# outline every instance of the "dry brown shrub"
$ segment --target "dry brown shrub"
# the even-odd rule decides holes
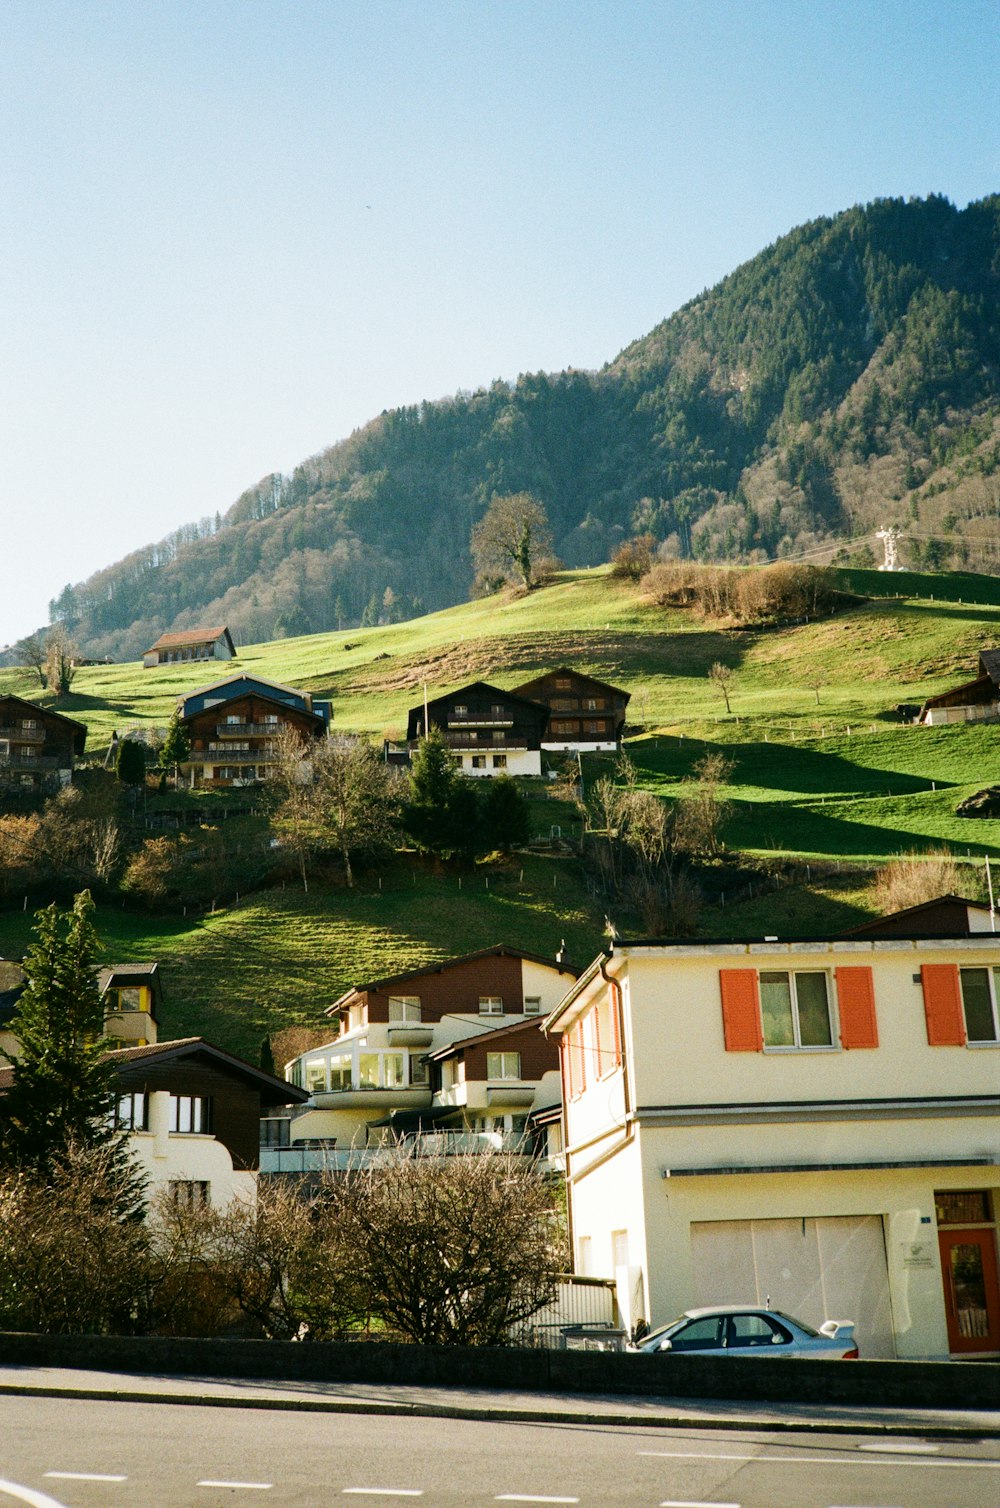
[[[930,901],[947,894],[960,894],[962,881],[959,867],[948,850],[940,849],[926,853],[910,852],[886,864],[877,874],[874,889],[875,898],[880,914],[890,914]]]

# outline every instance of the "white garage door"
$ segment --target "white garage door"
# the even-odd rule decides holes
[[[818,1328],[826,1319],[853,1320],[862,1357],[894,1357],[894,1348],[884,1236],[881,1216],[851,1216],[718,1222],[695,1222],[691,1224],[692,1262],[695,1278],[695,1305],[766,1302]]]

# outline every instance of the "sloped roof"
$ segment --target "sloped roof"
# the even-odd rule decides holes
[[[458,966],[490,957],[510,957],[552,968],[576,978],[580,971],[574,964],[524,951],[505,944],[499,944],[468,953],[351,986],[324,1012],[328,1017],[338,1013],[351,996],[370,991],[377,990],[412,979],[436,973],[444,973]]]
[[[192,1057],[198,1057],[208,1061],[211,1066],[259,1090],[263,1104],[305,1103],[309,1097],[306,1092],[258,1068],[198,1036],[135,1047],[109,1051],[105,1057],[124,1071],[150,1062],[171,1063]]]
[[[994,684],[1000,686],[1000,647],[980,652],[979,661],[981,671],[992,680]]]
[[[448,1044],[427,1055],[432,1059],[438,1061],[468,1046],[477,1045],[514,1034],[526,1033],[532,1029],[540,1031],[544,1016],[539,1015],[516,1021],[465,1037],[455,1039]]]
[[[73,730],[78,746],[77,752],[81,752],[88,730],[86,725],[52,709],[12,694],[0,695],[0,712],[9,705],[21,708],[31,716],[60,722]]]
[[[227,626],[223,625],[218,627],[199,627],[186,630],[168,632],[161,635],[146,653],[162,648],[177,648],[206,643],[213,643],[225,635],[231,649],[235,649]]]
[[[555,669],[547,671],[521,684],[515,689],[518,694],[537,700],[533,691],[547,680],[555,676],[565,676],[621,698],[627,703],[631,694],[623,689],[586,673],[567,666],[560,666]]]

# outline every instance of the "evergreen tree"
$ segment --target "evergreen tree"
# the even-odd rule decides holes
[[[505,853],[527,841],[530,833],[530,819],[527,799],[514,780],[508,775],[501,775],[486,782],[486,790],[482,800],[480,812],[481,841],[484,851],[498,850]]]
[[[190,752],[190,738],[181,718],[180,709],[175,709],[170,721],[160,756],[163,764],[174,767],[175,782],[179,777],[179,765],[186,760]]]
[[[433,727],[428,736],[421,740],[410,772],[410,794],[404,808],[404,827],[420,851],[447,857],[454,854],[471,855],[476,852],[478,837],[478,806],[472,786],[460,772],[439,729]]]
[[[120,1180],[129,1160],[124,1133],[113,1130],[118,1091],[117,1069],[107,1058],[110,1042],[103,1036],[103,1007],[97,983],[98,940],[91,920],[94,907],[89,891],[82,891],[67,912],[53,904],[35,914],[35,941],[24,960],[28,981],[10,1025],[18,1044],[13,1057],[13,1083],[4,1100],[0,1131],[0,1163],[48,1174],[76,1151],[97,1148],[111,1149],[110,1167],[116,1172],[116,1200],[123,1216],[138,1213],[142,1193],[137,1178]]]
[[[145,747],[137,741],[125,738],[119,741],[116,758],[116,772],[118,780],[122,783],[133,787],[143,785],[145,778]]]

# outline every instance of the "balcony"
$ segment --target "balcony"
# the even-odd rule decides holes
[[[430,1086],[382,1088],[367,1086],[359,1086],[342,1089],[316,1090],[311,1093],[312,1104],[318,1109],[367,1108],[375,1107],[386,1110],[398,1108],[413,1109],[429,1108],[431,1104]]]
[[[491,1081],[487,1084],[486,1103],[489,1108],[525,1108],[531,1106],[537,1086],[531,1083]]]
[[[189,754],[185,763],[202,764],[262,764],[272,762],[274,752],[266,748],[261,748],[254,750],[235,750],[223,744],[221,745],[211,745],[206,749],[193,749]]]
[[[433,1024],[397,1022],[388,1022],[388,1039],[392,1047],[401,1046],[415,1048],[426,1048],[432,1044],[434,1033]]]
[[[33,745],[40,746],[44,744],[46,737],[46,733],[44,728],[29,729],[16,725],[0,726],[0,740],[6,740],[18,745]]]
[[[0,766],[7,768],[32,772],[54,770],[62,768],[71,768],[73,758],[68,753],[62,758],[28,753],[4,752],[0,751]]]
[[[225,723],[216,725],[216,737],[223,738],[272,737],[277,736],[287,725],[283,722],[261,723],[241,722],[243,723]]]
[[[474,714],[451,714],[448,719],[448,728],[459,727],[482,728],[504,728],[513,726],[513,717],[490,717]]]
[[[527,738],[523,736],[506,736],[502,741],[480,740],[470,733],[456,733],[449,730],[445,737],[449,748],[485,753],[494,752],[506,752],[514,750],[527,750],[529,746]]]

